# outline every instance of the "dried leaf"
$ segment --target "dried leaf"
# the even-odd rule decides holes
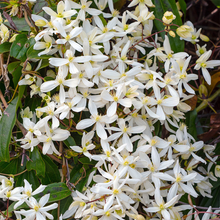
[[[209,92],[209,97],[211,95],[214,89],[220,81],[220,71],[217,72],[211,76],[211,85],[208,85],[206,82],[206,88],[207,88]]]
[[[191,111],[192,111],[196,108],[197,102],[197,97],[195,94],[193,97],[185,101],[185,103],[189,105],[190,107],[191,105]]]

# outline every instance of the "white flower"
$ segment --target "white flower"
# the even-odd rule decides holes
[[[94,124],[96,124],[96,131],[98,136],[103,139],[107,139],[107,134],[104,128],[105,124],[107,123],[107,124],[111,123],[117,119],[117,116],[115,115],[111,117],[110,118],[106,116],[102,116],[98,114],[98,111],[96,106],[92,100],[90,98],[89,103],[89,110],[91,114],[91,118],[90,119],[86,119],[82,120],[77,124],[76,129],[80,129],[78,130],[84,129],[93,125]]]
[[[54,209],[55,209],[59,206],[58,205],[57,203],[54,203],[48,206],[44,207],[48,201],[50,197],[50,194],[45,194],[37,203],[37,200],[33,197],[31,197],[27,203],[30,208],[30,210],[21,210],[16,212],[27,217],[27,219],[45,220],[47,219],[45,218],[54,219],[54,217],[46,211],[48,211]]]
[[[194,69],[199,70],[200,68],[202,69],[202,73],[206,82],[210,85],[211,85],[211,77],[207,69],[208,68],[214,68],[215,66],[219,66],[220,64],[220,60],[211,60],[207,61],[210,57],[212,53],[212,52],[210,49],[208,52],[207,50],[204,54],[203,53],[200,57],[196,62],[196,67],[195,65]]]
[[[61,104],[65,102],[65,93],[64,86],[66,86],[72,88],[76,87],[78,84],[78,80],[73,78],[74,79],[64,79],[66,78],[68,73],[68,69],[63,66],[61,66],[60,68],[59,66],[59,71],[57,76],[55,80],[48,81],[43,83],[40,88],[41,90],[41,92],[46,92],[50,91],[54,89],[58,86],[60,86],[59,95]]]
[[[145,208],[143,209],[147,212],[157,212],[161,213],[161,214],[164,218],[168,220],[168,219],[172,219],[170,217],[170,214],[167,209],[174,205],[177,201],[179,196],[178,195],[174,197],[170,200],[168,201],[170,202],[165,203],[160,193],[160,189],[158,188],[156,188],[155,191],[155,199],[156,203],[154,203],[154,207]]]
[[[46,185],[44,186],[45,185],[40,185],[37,189],[32,192],[32,185],[25,179],[24,178],[25,185],[23,189],[22,198],[14,205],[14,209],[15,209],[21,205],[26,201],[27,201],[28,198],[30,198],[35,195],[43,191],[46,187]]]

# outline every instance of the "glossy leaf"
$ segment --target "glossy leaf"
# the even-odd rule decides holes
[[[70,147],[71,146],[76,146],[76,143],[73,137],[71,136],[69,136],[64,142],[66,146]]]
[[[32,152],[30,152],[30,160],[28,161],[26,166],[29,171],[31,170],[35,170],[38,177],[39,176],[43,176],[44,178],[45,174],[45,169],[46,169],[44,160],[42,158],[40,153],[39,152],[37,147],[36,146]]]
[[[10,158],[9,153],[9,145],[11,138],[12,130],[15,124],[16,118],[16,114],[17,104],[18,98],[16,97],[7,108],[6,108],[0,121],[0,136],[1,134],[0,141],[0,161],[4,161],[9,162]]]
[[[32,187],[32,190],[34,190],[39,187],[40,183],[38,179],[34,170],[30,170],[32,171],[27,171],[24,173],[18,176],[17,181],[16,179],[16,184],[15,186],[17,187],[24,186],[24,179],[26,179],[30,184],[31,182]]]
[[[10,50],[11,44],[13,44],[9,42],[5,42],[1,44],[0,45],[0,54],[3,53],[11,51]]]
[[[15,61],[17,62],[13,62],[8,65],[8,70],[13,76],[14,89],[17,85],[17,82],[18,84],[20,78],[22,74],[22,66],[20,64],[22,63],[19,61]]]
[[[9,162],[0,162],[0,173],[11,174],[15,174],[17,173],[17,169],[20,165],[20,161],[19,158],[15,158],[17,159],[14,159]]]
[[[36,41],[32,38],[31,37],[28,41],[26,34],[21,34],[17,36],[11,47],[10,52],[11,56],[24,62],[25,61],[27,57],[26,54],[30,46],[31,47],[35,42]]]
[[[185,0],[181,0],[177,1],[179,2],[181,9],[182,10],[184,15],[186,15],[186,4]]]
[[[45,171],[47,175],[44,176],[46,177],[40,177],[42,184],[47,184],[55,182],[60,182],[61,179],[59,171],[57,166],[48,156],[44,155],[42,155],[42,157],[46,167],[46,171]]]
[[[44,191],[36,195],[35,197],[37,200],[41,198],[43,196],[49,193],[50,193],[50,198],[48,202],[54,202],[58,201],[67,197],[71,194],[71,190],[67,187],[65,183],[61,182],[59,183],[53,183],[48,185]]]

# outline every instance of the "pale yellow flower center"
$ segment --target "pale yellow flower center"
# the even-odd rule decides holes
[[[151,142],[151,146],[154,146],[157,142],[157,140],[156,139],[152,139]]]
[[[111,153],[110,151],[106,151],[106,156],[109,157],[110,157]]]
[[[178,174],[176,178],[176,181],[177,183],[181,181],[182,179],[182,175],[180,174]]]
[[[119,190],[118,189],[114,189],[113,192],[114,196],[115,195],[119,194]]]
[[[109,217],[111,215],[109,211],[108,211],[104,214]]]

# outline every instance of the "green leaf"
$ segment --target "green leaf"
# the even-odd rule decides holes
[[[197,114],[196,110],[192,110],[194,111],[187,112],[185,116],[186,118],[186,124],[188,129],[188,133],[192,135],[195,139],[197,139],[197,135],[196,122]]]
[[[44,178],[45,174],[45,169],[46,169],[44,161],[42,158],[40,153],[39,152],[37,147],[36,146],[32,152],[30,152],[30,160],[28,161],[26,166],[29,171],[31,170],[35,170],[38,177],[39,176],[43,176]]]
[[[30,46],[32,46],[35,42],[36,41],[32,38],[31,37],[28,41],[26,34],[21,34],[17,36],[11,47],[10,52],[11,56],[24,62],[25,61],[27,57],[26,54]]]
[[[95,165],[96,165],[97,161],[91,160],[87,157],[83,157],[78,159],[82,164]]]
[[[14,89],[16,87],[22,74],[22,66],[20,66],[21,62],[19,61],[15,61],[17,62],[13,62],[8,65],[8,70],[13,76]]]
[[[66,146],[70,147],[71,146],[76,146],[76,143],[73,137],[71,136],[69,136],[64,142]]]
[[[186,15],[186,4],[185,0],[179,0],[179,2],[181,9],[182,10],[184,15]]]
[[[172,22],[180,26],[182,25],[182,21],[179,14],[176,4],[175,0],[153,0],[153,4],[154,3],[156,7],[152,9],[154,12],[155,17],[161,20],[163,16],[166,11],[172,11],[174,15],[175,13],[176,19]],[[184,51],[184,41],[181,41],[179,36],[177,36],[174,38],[169,36],[169,40],[170,42],[171,48],[175,53]],[[155,25],[158,31],[160,31],[164,29],[165,27],[161,21],[155,20],[154,21]],[[162,32],[161,35],[163,38],[164,40],[165,32]],[[177,27],[175,26],[171,26],[171,29],[176,29]]]
[[[13,44],[9,42],[5,42],[1,44],[0,45],[0,53],[3,53],[11,51],[10,50],[11,44]]]
[[[7,68],[8,68],[9,73],[12,73],[19,65],[20,67],[21,62],[19,61],[15,61],[17,62],[13,62],[9,63]]]
[[[12,160],[8,163],[9,162],[0,162],[0,173],[11,174],[15,174],[17,173],[17,169],[20,165],[20,161],[19,158],[17,158]]]
[[[44,50],[34,50],[32,45],[28,50],[27,53],[27,57],[30,59],[48,59],[53,56],[46,55],[42,55],[40,56],[37,55],[42,51]]]
[[[40,67],[38,70],[42,69],[48,66],[49,66],[49,60],[47,59],[43,59]]]
[[[0,161],[2,161],[9,162],[10,158],[9,153],[9,145],[11,138],[12,130],[15,124],[16,119],[16,115],[17,105],[18,98],[16,97],[7,108],[6,108],[0,121]]]
[[[24,173],[18,176],[17,181],[16,179],[16,184],[15,186],[17,187],[24,186],[24,179],[26,179],[30,184],[31,182],[33,192],[36,188],[38,188],[40,184],[35,172],[36,171],[30,170],[32,171],[27,171]]]
[[[25,31],[29,32],[30,30],[30,28],[26,21],[24,17],[23,18],[13,17],[12,19],[18,30],[19,31]],[[9,22],[4,23],[9,26],[11,26]]]
[[[49,184],[55,182],[60,182],[61,179],[60,174],[60,173],[57,166],[48,156],[44,155],[42,155],[42,157],[46,167],[46,173],[45,177],[39,177],[41,180],[42,184]]]
[[[218,0],[212,0],[213,4],[215,4],[219,9],[220,7],[220,1]]]
[[[21,85],[23,86],[19,86],[18,93],[18,98],[19,102],[18,100],[18,107],[19,105],[22,109],[22,101],[21,103],[22,97],[26,88],[26,85]]]
[[[199,204],[201,206],[209,207],[210,206],[215,207],[219,207],[220,205],[220,200],[219,193],[220,187],[217,187],[217,188],[213,190],[211,194],[212,196],[212,198],[211,199],[207,197],[204,197]]]
[[[67,197],[71,194],[71,190],[67,187],[65,183],[61,182],[57,183],[54,183],[50,184],[46,187],[44,191],[36,195],[35,197],[37,200],[41,198],[43,196],[49,193],[50,193],[50,198],[48,202],[54,202],[58,201]]]

